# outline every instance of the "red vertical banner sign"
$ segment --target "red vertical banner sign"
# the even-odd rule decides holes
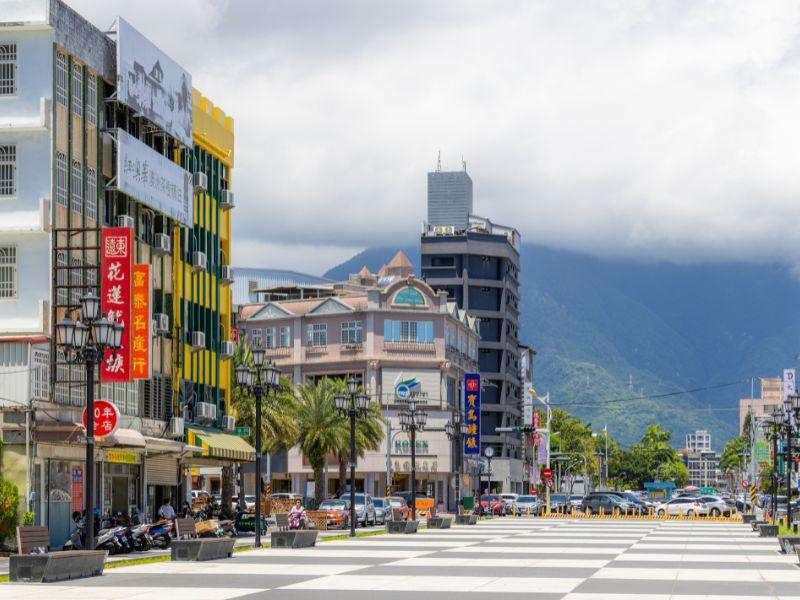
[[[132,375],[134,379],[149,379],[152,373],[151,352],[151,319],[152,287],[151,266],[147,264],[136,264],[133,268],[133,284],[131,334],[131,345]]]
[[[81,511],[85,509],[83,491],[84,487],[83,478],[83,467],[74,467],[72,470],[72,511]]]
[[[121,348],[115,352],[108,350],[101,366],[101,382],[131,382],[131,310],[133,255],[133,230],[129,228],[102,228],[101,247],[101,310],[110,318],[122,324],[124,328],[122,336]]]

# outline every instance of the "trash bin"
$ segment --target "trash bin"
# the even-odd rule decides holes
[[[465,512],[470,510],[470,512],[474,510],[474,499],[472,496],[468,496],[463,498],[463,507]]]

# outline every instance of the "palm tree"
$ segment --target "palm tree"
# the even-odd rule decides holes
[[[315,489],[315,498],[318,504],[322,499],[323,489],[323,472],[327,456],[341,448],[345,441],[342,435],[342,418],[336,411],[335,402],[336,384],[332,380],[324,379],[316,383],[308,382],[296,388],[295,393],[297,398],[295,417],[299,430],[297,441],[300,451],[309,463],[314,473]]]

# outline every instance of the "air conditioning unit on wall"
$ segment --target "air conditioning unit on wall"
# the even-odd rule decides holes
[[[167,234],[161,233],[157,233],[154,238],[153,253],[161,255],[168,254],[171,252],[171,237]]]
[[[195,421],[199,423],[214,423],[216,420],[216,413],[217,407],[213,404],[205,402],[196,402]]]
[[[126,215],[117,215],[117,226],[127,228],[134,228],[135,222],[132,216]]]
[[[205,253],[201,251],[194,251],[192,257],[192,269],[196,271],[207,270],[207,257]]]
[[[227,415],[222,418],[222,429],[232,431],[236,428],[236,417],[229,415]]]
[[[206,174],[202,172],[194,172],[193,180],[195,191],[203,191],[205,192],[208,188],[208,179]]]
[[[220,208],[224,210],[228,210],[234,207],[234,193],[229,190],[222,190],[219,204]]]
[[[180,417],[171,417],[169,425],[169,436],[175,438],[182,438],[184,434],[184,419]]]
[[[198,350],[205,349],[205,333],[200,331],[193,331],[191,334],[191,346],[193,350]]]

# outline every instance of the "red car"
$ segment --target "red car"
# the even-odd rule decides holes
[[[489,513],[497,516],[501,516],[504,514],[505,508],[504,502],[500,496],[492,494],[485,494],[481,496],[480,501],[483,514]]]

